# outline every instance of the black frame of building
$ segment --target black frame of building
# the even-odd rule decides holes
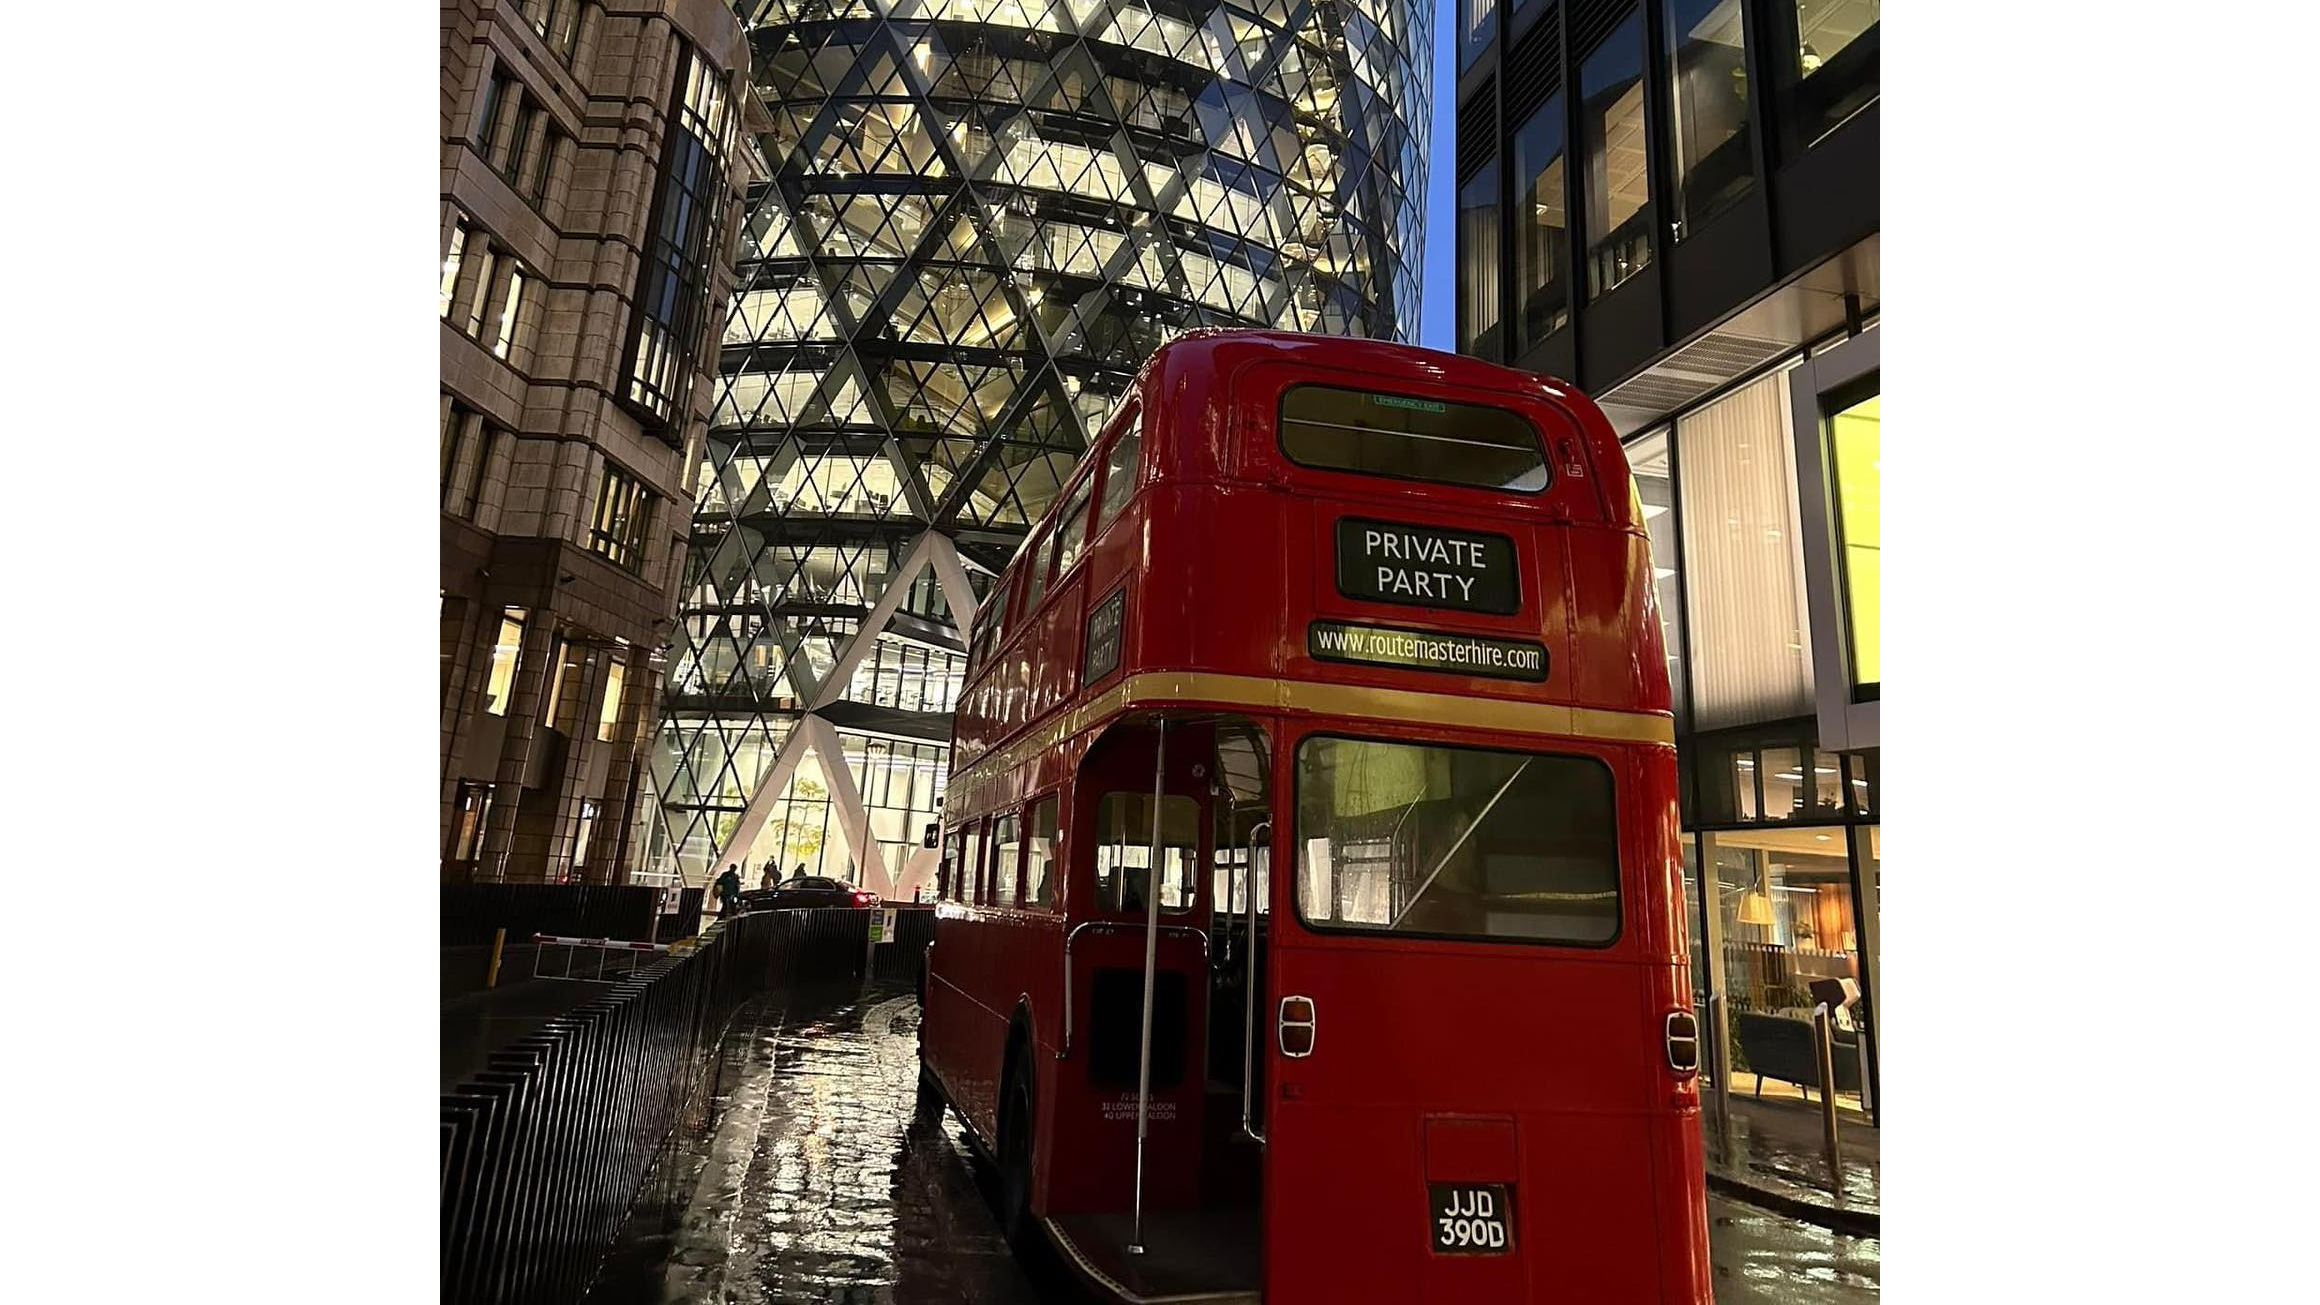
[[[1667,216],[1676,185],[1667,0],[1499,0],[1489,21],[1498,29],[1457,79],[1455,187],[1464,188],[1485,166],[1496,168],[1499,247],[1511,252],[1515,236],[1513,140],[1532,112],[1562,90],[1566,233],[1561,272],[1570,310],[1567,324],[1525,349],[1510,329],[1519,301],[1512,256],[1495,260],[1501,327],[1496,350],[1473,352],[1499,362],[1564,378],[1599,396],[1742,310],[1877,233],[1879,226],[1879,100],[1875,99],[1809,141],[1787,128],[1791,111],[1810,109],[1796,81],[1784,83],[1772,51],[1794,47],[1796,6],[1768,0],[1737,0],[1744,16],[1746,81],[1773,92],[1747,96],[1747,134],[1753,181],[1744,194],[1678,238]],[[1583,122],[1577,89],[1581,64],[1640,9],[1644,34],[1643,69],[1650,197],[1649,262],[1591,302],[1585,300],[1587,243],[1579,218],[1586,210],[1583,168],[1574,165]],[[1855,66],[1841,71],[1877,85],[1877,29],[1873,26],[1844,50]],[[1797,323],[1796,344],[1847,324],[1841,307]],[[1466,247],[1457,249],[1461,322],[1468,287]]]

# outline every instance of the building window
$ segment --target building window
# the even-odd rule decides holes
[[[1662,625],[1673,710],[1679,725],[1686,720],[1683,609],[1680,589],[1678,535],[1670,433],[1665,429],[1629,445],[1627,451],[1648,536],[1655,595]]]
[[[599,711],[596,732],[597,741],[609,741],[613,738],[620,716],[625,678],[625,662],[616,658],[609,663],[603,699]]]
[[[511,116],[510,100],[516,93],[514,81],[502,71],[494,71],[483,86],[470,139],[471,147],[489,163],[492,156],[494,142],[507,118]]]
[[[1805,652],[1800,533],[1785,373],[1775,373],[1677,422],[1676,433],[1689,625],[1701,654],[1690,663],[1695,727],[1703,729],[1803,716],[1813,711],[1810,659]]]
[[[520,269],[511,268],[506,291],[503,297],[495,341],[492,348],[493,355],[502,359],[509,359],[516,342],[527,280]]]
[[[462,781],[457,787],[449,860],[458,864],[472,863],[479,854],[494,790],[493,784]]]
[[[1457,286],[1456,291],[1458,352],[1495,361],[1499,360],[1500,290],[1502,229],[1498,201],[1498,158],[1494,153],[1475,175],[1462,184],[1458,192]]]
[[[554,168],[561,154],[568,148],[569,138],[555,128],[549,128],[537,155],[532,174],[524,185],[526,196],[536,209],[543,203]]]
[[[526,165],[535,149],[544,153],[547,146],[544,109],[535,102],[527,102],[516,116],[512,137],[499,170],[501,175],[513,188],[523,189],[528,171]]]
[[[1462,74],[1490,44],[1496,35],[1497,0],[1460,0],[1461,34],[1458,68]]]
[[[726,191],[722,160],[730,124],[728,106],[718,74],[695,53],[688,50],[668,128],[652,230],[646,245],[630,341],[626,401],[650,420],[666,425],[675,415],[681,381],[701,337],[709,272]]]
[[[500,440],[500,433],[487,423],[479,423],[476,458],[473,471],[467,481],[467,489],[458,509],[459,516],[471,521],[475,519],[483,499],[493,457]]]
[[[1651,259],[1649,165],[1644,100],[1642,14],[1632,13],[1580,66],[1580,82],[1589,301],[1611,290],[1648,265]]]
[[[636,480],[608,461],[605,466],[589,542],[589,548],[626,570],[636,571],[642,559],[652,499]]]
[[[545,706],[540,715],[540,723],[551,729],[559,728],[559,712],[570,676],[584,668],[587,654],[584,646],[572,643],[557,634],[554,638],[551,653],[552,672],[549,695]]]
[[[439,317],[448,318],[456,295],[468,232],[464,218],[455,222],[442,262],[440,284],[440,298]]]
[[[947,750],[938,745],[840,734],[846,765],[855,782],[882,867],[890,883],[899,883],[919,842],[919,832],[928,823],[938,821],[947,779]],[[1013,838],[1013,816],[1003,825],[1003,837]],[[1006,875],[1012,876],[1015,852],[1008,851]],[[1012,890],[1002,904],[1011,904]]]
[[[497,637],[493,647],[486,687],[485,713],[503,717],[507,714],[526,630],[527,612],[520,608],[505,608]]]
[[[1784,120],[1790,144],[1809,147],[1879,97],[1878,45],[1880,0],[1794,0],[1795,40],[1793,59],[1781,68],[1792,80],[1784,88]]]
[[[1672,221],[1678,241],[1746,193],[1753,179],[1749,134],[1748,91],[1742,12],[1740,0],[1666,0],[1669,74],[1673,97],[1676,186]]]
[[[497,262],[497,253],[487,242],[474,250],[468,261],[466,276],[468,282],[460,328],[464,334],[474,338],[481,333],[490,297],[495,286],[494,276]]]
[[[446,396],[441,437],[441,492],[448,498],[466,438],[466,432],[471,414],[459,404]]]
[[[454,400],[447,400],[444,428],[440,510],[472,520],[481,498],[497,434],[481,415]]]
[[[1881,516],[1880,511],[1880,397],[1872,394],[1836,411],[1829,420],[1845,603],[1845,626],[1849,641],[1852,678],[1856,700],[1875,697],[1880,681]]]
[[[1514,164],[1518,187],[1516,275],[1522,310],[1520,348],[1528,350],[1564,326],[1568,319],[1568,296],[1564,273],[1569,255],[1564,156],[1564,100],[1558,92],[1518,130],[1514,144]]]

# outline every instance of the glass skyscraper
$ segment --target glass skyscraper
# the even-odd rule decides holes
[[[1416,329],[1432,14],[1403,0],[745,0],[753,63],[747,215],[696,503],[662,722],[653,752],[636,876],[701,882],[732,861],[789,874],[800,864],[905,897],[928,870],[962,654],[958,630],[1150,351],[1182,328],[1239,324],[1406,340]]]

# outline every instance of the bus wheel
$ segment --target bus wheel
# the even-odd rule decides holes
[[[1025,1256],[1038,1240],[1030,1205],[1032,1181],[1032,1131],[1035,1119],[1030,1068],[1019,1064],[1010,1065],[999,1127],[1001,1209],[1003,1234],[1019,1258]]]

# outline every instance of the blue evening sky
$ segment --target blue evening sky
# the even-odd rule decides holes
[[[1431,138],[1426,154],[1425,236],[1422,248],[1421,320],[1417,343],[1447,351],[1454,350],[1452,265],[1455,245],[1454,179],[1457,34],[1455,0],[1436,0],[1433,33],[1433,98]]]

